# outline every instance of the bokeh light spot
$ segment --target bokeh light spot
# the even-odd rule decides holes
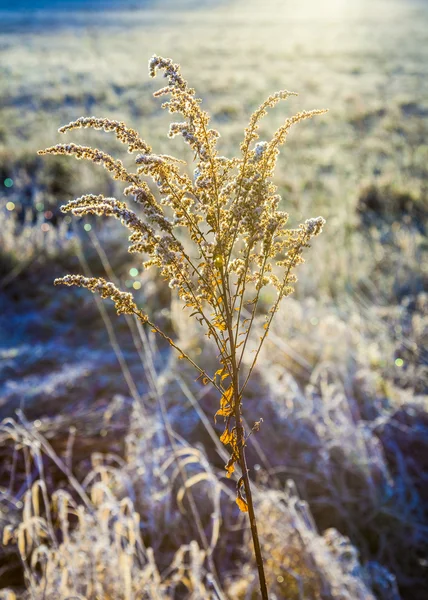
[[[133,282],[133,287],[135,290],[139,290],[141,287],[141,283],[137,281]]]
[[[402,358],[397,358],[395,361],[395,365],[398,367],[402,367],[404,364],[404,362]]]
[[[47,223],[43,223],[41,226],[41,230],[44,232],[45,232],[49,231],[50,227],[51,226]]]
[[[84,226],[84,230],[88,232],[91,231],[92,227],[89,223],[86,223]]]
[[[284,581],[284,577],[280,575],[277,578],[277,582],[279,583],[283,583]]]
[[[135,268],[131,268],[129,272],[129,273],[132,277],[136,277],[138,274],[138,269]]]
[[[45,212],[44,215],[46,219],[51,219],[53,215],[52,211],[49,210]]]
[[[13,211],[15,208],[15,203],[11,201],[10,201],[6,203],[6,209],[9,211]]]
[[[4,183],[5,187],[10,188],[12,187],[14,183],[12,179],[10,178],[6,178],[4,181]]]

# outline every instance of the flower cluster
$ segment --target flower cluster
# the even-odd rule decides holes
[[[71,130],[82,128],[92,128],[98,130],[103,130],[106,132],[114,132],[119,141],[127,145],[129,153],[136,151],[146,152],[147,153],[151,152],[151,147],[146,144],[140,137],[136,130],[126,127],[125,123],[105,118],[87,117],[82,117],[60,128],[59,132],[64,133]]]
[[[123,165],[122,161],[113,159],[110,155],[102,151],[90,147],[82,146],[71,143],[69,144],[58,144],[38,152],[39,155],[45,155],[49,154],[58,155],[73,155],[78,159],[86,159],[91,161],[96,164],[101,164],[106,170],[110,172],[115,180],[120,180],[131,183],[138,183],[138,179],[134,174],[130,174]]]
[[[79,275],[67,275],[63,277],[55,279],[54,284],[58,285],[77,286],[89,289],[91,292],[100,294],[102,298],[110,298],[114,303],[118,314],[135,314],[138,310],[133,298],[132,294],[121,291],[112,283],[108,282],[101,278],[90,278]]]

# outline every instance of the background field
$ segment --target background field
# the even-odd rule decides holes
[[[247,527],[236,513],[233,486],[226,482],[212,417],[218,400],[213,392],[194,382],[194,374],[150,338],[141,338],[134,325],[83,291],[52,288],[53,278],[71,271],[113,275],[195,356],[215,367],[215,355],[198,329],[184,319],[181,309],[154,273],[144,272],[134,256],[126,253],[126,234],[118,223],[87,220],[73,224],[58,211],[61,203],[85,192],[121,195],[121,188],[95,166],[65,158],[35,156],[38,149],[63,141],[57,127],[81,116],[109,116],[137,129],[156,151],[193,159],[179,141],[166,138],[170,118],[151,95],[158,83],[148,78],[147,63],[152,53],[173,58],[202,98],[222,136],[219,147],[226,156],[236,153],[251,112],[271,93],[281,88],[300,92],[263,121],[260,138],[265,140],[286,117],[302,109],[329,108],[329,113],[294,128],[281,155],[276,180],[292,225],[321,213],[328,223],[300,271],[295,295],[285,302],[246,399],[249,423],[263,416],[264,425],[249,448],[251,473],[256,482],[272,599],[365,598],[423,600],[428,590],[428,430],[427,395],[428,271],[426,262],[428,199],[428,4],[414,0],[302,1],[275,0],[236,2],[146,2],[125,10],[77,10],[77,5],[42,11],[0,11],[0,417],[19,419],[19,435],[4,425],[1,449],[2,525],[21,522],[26,489],[40,476],[40,465],[34,457],[34,444],[40,434],[67,467],[65,475],[43,451],[44,476],[49,494],[64,486],[79,498],[70,481],[71,471],[89,493],[100,476],[99,464],[109,465],[111,503],[130,497],[140,515],[144,545],[152,548],[164,587],[147,598],[187,598],[183,581],[188,576],[195,597],[257,598]],[[96,535],[97,545],[78,528],[67,552],[87,556],[112,573],[98,576],[103,592],[72,589],[84,597],[130,598],[120,577],[112,532]],[[23,573],[15,545],[1,549],[0,587],[14,588],[23,598]],[[187,575],[171,564],[175,552],[193,539],[204,547],[203,531],[215,548],[198,572],[195,545],[179,561]],[[111,137],[84,130],[66,136],[75,143],[90,143],[130,161]],[[180,478],[188,478],[204,473],[192,488],[201,520],[195,519],[187,493],[180,511]],[[173,466],[177,449],[194,458],[178,468]],[[215,592],[206,584],[205,569],[218,574]],[[48,597],[67,598],[56,579]],[[137,558],[130,568],[134,582],[143,575]],[[79,567],[81,586],[89,581],[86,566]],[[16,437],[31,449],[25,461]],[[87,519],[99,520],[92,506]]]

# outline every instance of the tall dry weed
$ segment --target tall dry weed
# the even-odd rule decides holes
[[[136,131],[119,122],[104,118],[80,118],[61,128],[62,133],[80,128],[92,128],[114,133],[119,141],[126,145],[130,153],[136,152],[137,172],[130,172],[121,161],[98,149],[71,143],[54,145],[39,154],[70,155],[102,165],[115,179],[125,183],[124,197],[133,199],[141,210],[134,212],[125,201],[93,194],[87,194],[63,206],[62,210],[80,217],[87,215],[111,216],[120,220],[130,231],[129,252],[143,255],[145,268],[156,267],[169,286],[177,293],[189,315],[198,321],[218,351],[218,370],[210,373],[163,331],[154,318],[137,306],[132,294],[101,278],[68,275],[56,280],[56,284],[84,287],[114,301],[118,314],[132,315],[167,342],[197,370],[202,385],[212,385],[220,395],[220,406],[214,416],[224,418],[225,427],[220,441],[231,449],[226,468],[229,478],[239,466],[236,488],[236,501],[240,509],[249,515],[262,597],[267,600],[268,595],[245,451],[248,438],[262,427],[262,418],[248,430],[244,429],[245,390],[282,300],[291,294],[296,280],[294,269],[304,261],[302,254],[325,224],[322,217],[308,219],[296,229],[287,228],[288,214],[279,208],[281,199],[272,180],[279,152],[293,124],[326,112],[322,110],[305,111],[286,119],[269,141],[257,141],[260,121],[271,107],[295,94],[282,90],[271,96],[254,112],[245,131],[240,157],[228,158],[220,155],[217,149],[218,132],[210,127],[210,118],[182,75],[179,66],[169,59],[153,56],[149,63],[150,74],[153,78],[160,70],[167,80],[166,85],[155,93],[155,97],[168,97],[162,106],[171,112],[181,114],[183,120],[170,124],[169,137],[182,136],[194,154],[195,169],[192,176],[183,167],[184,162],[169,155],[155,153]],[[261,324],[262,329],[255,348],[249,342],[251,332]]]

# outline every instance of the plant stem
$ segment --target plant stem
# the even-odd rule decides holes
[[[268,595],[262,555],[259,539],[250,483],[246,461],[244,430],[241,415],[241,400],[242,396],[239,391],[239,368],[237,361],[236,349],[233,332],[233,321],[231,309],[228,303],[228,279],[221,264],[220,269],[224,303],[226,314],[230,348],[230,356],[232,371],[233,395],[233,401],[237,438],[237,446],[239,454],[239,462],[241,469],[249,515],[255,556],[258,570],[261,595],[263,600],[268,600]]]
[[[239,390],[239,367],[237,361],[236,349],[233,331],[233,320],[231,307],[228,301],[230,299],[228,285],[229,281],[222,264],[220,266],[221,283],[223,291],[223,300],[226,313],[227,325],[229,336],[231,369],[232,373],[233,397],[234,414],[236,427],[236,439],[239,455],[239,464],[241,468],[244,485],[245,495],[248,507],[248,513],[250,520],[251,534],[253,538],[254,553],[256,558],[257,567],[259,574],[260,589],[262,596],[262,600],[269,600],[267,591],[265,571],[264,570],[262,552],[260,546],[259,535],[257,529],[257,523],[251,491],[250,479],[248,475],[247,460],[245,454],[245,444],[244,427],[242,423],[241,410],[241,401],[242,395]]]
[[[240,411],[240,404],[238,394],[236,391],[235,404],[235,415],[237,435],[237,443],[239,451],[239,461],[241,469],[249,515],[254,550],[258,571],[261,595],[263,600],[268,600],[268,596],[267,587],[262,556],[253,501],[250,482],[246,460],[244,432]]]

